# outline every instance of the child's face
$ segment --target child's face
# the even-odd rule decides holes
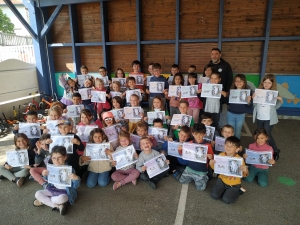
[[[242,80],[238,77],[236,77],[235,79],[235,83],[234,81],[236,87],[238,88],[236,89],[242,89],[244,85],[244,81]]]
[[[150,65],[149,64],[148,69],[149,74],[152,74],[152,69],[153,71],[152,65]]]
[[[233,144],[228,142],[224,144],[225,151],[227,156],[236,156],[234,155],[238,152],[239,148],[238,148]]]
[[[161,74],[162,69],[153,69],[152,71],[154,76],[157,77],[159,77]]]
[[[81,104],[81,98],[79,97],[72,97],[72,101],[74,105],[78,105]]]
[[[94,133],[93,138],[94,143],[98,143],[96,144],[102,143],[103,139],[102,134],[100,133]]]
[[[196,78],[190,76],[189,75],[188,80],[191,85],[194,85],[196,81]]]
[[[180,71],[179,70],[178,68],[177,68],[171,68],[171,73],[173,76]]]
[[[148,139],[144,139],[140,141],[140,148],[145,152],[151,152],[152,146],[152,142]]]
[[[135,96],[131,96],[130,99],[130,103],[132,107],[134,107],[139,106],[139,99]]]
[[[96,88],[101,89],[105,88],[104,87],[104,83],[100,81],[97,81],[96,84]]]
[[[60,115],[55,111],[50,111],[50,112],[49,116],[51,120],[58,120],[59,119],[61,115]]]
[[[65,163],[66,158],[67,160],[67,156],[68,155],[64,156],[59,153],[52,153],[51,158],[54,165],[57,166],[64,165]]]
[[[206,77],[210,78],[212,73],[212,70],[209,66],[205,71],[205,73]]]
[[[207,126],[211,126],[212,122],[213,123],[212,119],[208,118],[207,119],[203,119],[202,118],[201,123]]]
[[[30,146],[27,146],[27,143],[25,139],[21,137],[20,137],[18,138],[17,138],[16,142],[16,146],[20,149],[26,149]]]
[[[92,118],[91,116],[88,116],[83,113],[81,113],[80,119],[81,117],[81,122],[85,125],[89,125]]]
[[[178,76],[177,75],[174,79],[174,81],[176,85],[180,85],[181,83],[181,78]]]
[[[36,115],[27,115],[26,118],[27,123],[36,123],[37,122],[37,118]]]
[[[145,128],[137,127],[136,130],[138,136],[146,136],[147,134],[147,130]]]
[[[268,139],[268,137],[263,134],[259,134],[256,138],[256,143],[259,145],[264,145]]]
[[[63,124],[62,124],[58,126],[59,133],[62,135],[64,135],[68,134],[71,128],[71,125]]]
[[[123,76],[123,72],[120,70],[118,70],[117,73],[117,78],[125,78]]]
[[[188,68],[188,73],[195,73],[195,69],[191,67]]]
[[[179,138],[179,142],[186,142],[186,141],[189,137],[190,136],[186,133],[182,131],[180,131],[178,135]]]
[[[134,72],[136,72],[136,73],[140,71],[140,65],[138,64],[134,64],[132,67]]]
[[[75,87],[75,83],[76,84],[74,80],[70,79],[67,81],[67,84],[71,87]]]
[[[223,131],[221,132],[223,137],[226,138],[233,136],[234,134],[233,130],[230,128],[225,127],[221,130]]]
[[[120,104],[114,99],[113,98],[112,103],[114,108],[116,109],[120,109]]]
[[[219,76],[215,74],[212,74],[210,79],[210,83],[213,84],[219,84],[221,80],[221,78],[219,78]]]
[[[134,88],[136,84],[136,82],[132,80],[129,80],[128,83],[129,88]]]
[[[179,108],[180,113],[183,114],[187,114],[188,108],[188,106],[184,103],[180,103]]]
[[[266,79],[263,83],[264,90],[265,89],[270,90],[272,87],[273,82],[269,79]]]
[[[88,88],[86,87],[91,87],[92,86],[92,82],[89,80],[85,80],[84,85],[84,87]]]
[[[156,97],[153,101],[153,105],[154,109],[161,109],[161,105],[162,105],[161,101],[158,99]]]
[[[120,89],[118,85],[114,83],[113,82],[112,87],[113,91],[118,92],[120,92]]]
[[[192,134],[194,138],[197,143],[202,143],[203,142],[203,138],[205,135],[205,133],[199,133],[193,132]]]
[[[82,75],[88,74],[88,70],[85,68],[81,68],[83,69],[80,69]]]
[[[128,139],[129,138],[124,137],[120,137],[119,140],[120,144],[122,147],[126,147],[129,146],[130,142]]]
[[[104,121],[107,126],[109,126],[113,125],[113,118],[105,118]]]
[[[159,122],[157,122],[153,124],[153,127],[162,128],[163,128],[163,124]]]
[[[42,149],[47,150],[49,150],[49,146],[50,145],[46,144],[46,140],[39,141],[40,144]]]
[[[107,72],[105,69],[99,69],[99,74],[103,77],[105,77]]]

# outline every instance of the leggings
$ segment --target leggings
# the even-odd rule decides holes
[[[54,196],[47,190],[39,190],[41,191],[37,191],[35,195],[36,199],[46,205],[53,208],[58,207],[58,205],[62,204],[68,201],[68,196],[66,194],[62,194],[58,196]]]
[[[187,112],[187,114],[193,117],[194,121],[194,123],[197,123],[199,119],[199,116],[200,108],[189,108]]]
[[[140,173],[137,169],[133,168],[129,168],[131,169],[123,170],[116,170],[111,176],[112,180],[119,182],[123,185],[125,185],[127,183],[131,182],[139,177]]]

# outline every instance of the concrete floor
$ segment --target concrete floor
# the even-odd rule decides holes
[[[39,190],[40,186],[35,182],[27,180],[21,188],[7,180],[0,180],[0,218],[1,224],[120,224],[215,224],[258,224],[263,225],[276,224],[300,224],[300,218],[299,214],[300,208],[300,181],[299,164],[300,160],[299,149],[300,143],[299,139],[300,121],[292,120],[280,120],[279,124],[274,127],[273,135],[281,152],[280,159],[270,170],[269,177],[269,186],[265,188],[258,187],[257,182],[249,183],[243,182],[242,186],[247,190],[234,205],[226,205],[210,198],[210,192],[215,182],[216,177],[210,181],[206,190],[202,192],[196,191],[194,183],[187,185],[182,185],[170,176],[162,180],[154,192],[147,184],[141,181],[135,186],[129,184],[115,191],[112,190],[112,182],[106,187],[87,188],[84,178],[78,190],[78,198],[73,206],[69,207],[68,214],[64,217],[53,211],[47,206],[35,207],[33,205],[35,191]],[[0,138],[0,163],[5,162],[5,150],[13,149],[12,140],[12,134]],[[249,136],[242,136],[243,147],[247,147],[254,140]],[[252,122],[252,118],[246,118],[246,122],[251,132],[256,128]],[[179,201],[183,204],[178,208]],[[184,194],[186,191],[186,199]]]

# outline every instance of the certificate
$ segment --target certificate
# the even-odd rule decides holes
[[[92,90],[91,93],[92,97],[91,98],[91,102],[104,103],[106,103],[106,92],[102,91],[100,91]]]
[[[214,165],[214,172],[217,174],[222,174],[227,176],[238,177],[242,178],[242,171],[240,168],[241,165],[243,165],[243,158],[234,157],[222,156],[218,155],[214,155],[215,164]]]
[[[144,163],[144,167],[145,165],[147,168],[146,170],[149,177],[150,178],[151,178],[169,169],[169,166],[166,161],[166,157],[162,154],[159,155],[151,159]]]
[[[82,100],[86,100],[91,99],[90,97],[92,88],[80,88],[82,89],[78,89],[79,94],[80,92],[81,98]]]
[[[165,111],[156,111],[154,112],[147,112],[148,122],[148,124],[153,124],[153,120],[159,118],[157,119],[161,119],[163,122],[164,124],[165,122]]]
[[[197,97],[198,85],[192,85],[188,86],[181,86],[181,98],[192,98]]]
[[[250,97],[250,90],[248,89],[232,89],[230,90],[229,99],[229,103],[240,104],[248,104],[248,100],[247,99],[249,95]]]
[[[182,155],[183,143],[177,142],[172,142],[168,141],[168,155],[180,158],[182,158]]]
[[[165,140],[164,139],[165,136],[167,136],[168,130],[164,128],[149,127],[148,130],[148,134],[153,136],[156,140],[157,142],[164,143]]]
[[[179,97],[179,95],[181,91],[181,86],[175,85],[169,85],[168,96],[170,97],[174,96],[175,97]]]
[[[100,79],[104,82],[104,86],[106,87],[109,86],[109,81],[108,76],[104,76],[104,77],[100,75],[99,78]]]
[[[122,93],[120,92],[116,92],[112,91],[110,92],[111,98],[112,98],[116,96],[120,96],[121,98]]]
[[[175,76],[171,75],[168,77],[168,81],[169,85],[173,85],[172,84],[174,77]]]
[[[212,98],[221,98],[222,86],[222,84],[210,84],[204,83],[203,82],[202,87],[201,97]]]
[[[47,169],[49,173],[47,177],[48,179],[48,183],[54,184],[55,185],[67,187],[71,187],[71,180],[70,176],[72,173],[72,168],[73,167],[64,165],[65,166],[56,166],[52,164],[47,164]]]
[[[207,163],[207,155],[208,147],[205,145],[189,143],[183,143],[182,154],[182,159],[188,160],[191,161],[203,163]]]
[[[140,89],[135,89],[133,90],[127,90],[126,93],[126,101],[129,102],[130,102],[130,98],[132,94],[134,94],[138,96],[139,96],[139,101],[142,101],[142,97]]]
[[[123,116],[124,112],[124,109],[116,109],[109,111],[112,112],[116,121],[120,120],[124,120]]]
[[[134,77],[136,82],[136,85],[144,85],[144,75],[142,74],[137,75],[129,74],[129,77]]]
[[[215,131],[215,127],[209,126],[205,126],[206,128],[206,133],[204,137],[205,140],[212,141],[214,136]]]
[[[153,75],[149,75],[146,77],[147,81],[146,85],[148,88],[150,84],[150,80],[153,76]]]
[[[187,86],[188,84],[188,75],[184,75],[184,86]]]
[[[23,133],[29,138],[37,138],[41,137],[41,135],[40,124],[38,123],[19,123],[19,133]]]
[[[104,127],[103,130],[107,137],[108,137],[109,141],[112,141],[118,139],[120,131],[122,130],[122,125],[118,123],[118,124],[113,125],[108,127]]]
[[[140,113],[143,112],[141,108],[142,107],[124,107],[125,120],[126,119],[141,119],[141,117]]]
[[[116,169],[118,170],[130,165],[135,164],[138,160],[139,159],[134,157],[134,156],[136,152],[134,147],[132,146],[134,145],[131,145],[122,150],[112,153],[113,160],[116,161]]]
[[[255,97],[253,99],[253,103],[265,104],[270,105],[276,105],[278,95],[278,91],[269,90],[263,89],[255,89]]]
[[[27,150],[12,150],[10,151],[6,151],[7,164],[11,166],[12,167],[22,167],[26,165],[29,165],[29,161],[28,152]]]
[[[77,75],[78,85],[79,83],[80,87],[83,87],[84,85],[85,80],[88,79],[92,79],[92,75],[91,75],[85,74],[87,75]]]
[[[132,143],[135,149],[141,151],[140,144],[140,139],[143,138],[139,136],[134,134],[130,134],[131,143]]]
[[[49,131],[48,133],[52,135],[60,134],[59,133],[57,123],[58,120],[47,120],[46,123],[46,127]]]
[[[69,118],[76,117],[80,117],[81,110],[84,109],[84,105],[71,105],[67,106],[67,117],[71,117]]]
[[[268,166],[272,166],[273,165],[268,162],[271,159],[273,159],[272,152],[273,151],[258,151],[247,149],[246,150],[247,157],[246,159],[246,163],[249,164],[264,165]]]
[[[90,133],[93,129],[98,128],[98,126],[96,125],[86,125],[88,126],[82,125],[77,125],[76,128],[77,132],[76,134],[80,139],[83,142],[87,142],[89,141]]]
[[[151,93],[163,93],[164,91],[164,87],[165,83],[163,82],[152,82],[151,80],[149,87],[150,94]]]
[[[190,127],[191,122],[192,120],[192,116],[191,116],[184,114],[173,114],[172,120],[171,121],[171,125],[175,125],[184,126],[184,125]]]
[[[56,146],[64,146],[66,148],[67,154],[72,154],[73,152],[73,148],[72,139],[74,139],[74,135],[51,135],[51,137],[52,143],[50,143],[49,150],[50,154],[51,152],[53,147]]]
[[[120,82],[121,86],[122,89],[126,88],[126,78],[112,78],[112,82],[116,81]]]
[[[220,152],[224,152],[225,150],[225,141],[226,139],[222,137],[218,136],[216,136],[215,139],[215,150]]]
[[[197,78],[198,83],[209,83],[210,79],[211,78],[200,76],[202,75],[198,75]]]
[[[86,144],[85,155],[91,157],[91,161],[110,160],[109,156],[105,153],[106,149],[110,149],[110,143],[102,143],[100,144],[88,143]]]

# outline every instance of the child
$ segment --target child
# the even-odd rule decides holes
[[[80,114],[80,121],[78,125],[81,126],[97,125],[93,120],[93,116],[90,110],[86,109],[83,109]],[[74,133],[77,133],[76,127],[74,127],[73,130]],[[81,155],[84,153],[82,152],[76,152],[80,155]],[[85,147],[86,143],[87,142],[82,142]]]
[[[222,201],[227,204],[233,203],[236,201],[240,194],[241,182],[241,178],[229,176],[221,174],[220,174],[211,192],[211,197],[216,200],[222,197]],[[226,138],[225,145],[225,152],[220,153],[220,156],[224,156],[235,157],[241,158],[237,153],[240,147],[240,141],[237,137],[233,136]],[[243,177],[247,176],[248,172],[247,166],[245,166],[244,161],[243,159],[243,163],[240,168],[243,172]],[[210,164],[211,168],[214,169],[215,160],[211,160],[209,164]]]
[[[111,108],[115,110],[123,108],[123,101],[121,97],[120,96],[116,96],[112,98],[112,104],[113,108]],[[121,123],[122,126],[125,127],[125,128],[128,132],[128,128],[129,129],[127,121],[124,119],[119,119],[121,120],[116,120],[116,123]]]
[[[73,105],[80,105],[82,104],[81,95],[81,94],[77,92],[75,93],[74,93],[72,97],[72,101]],[[72,120],[73,124],[73,126],[74,126],[78,125],[80,121],[80,117],[71,117],[73,118],[69,118]]]
[[[253,106],[251,99],[251,91],[250,94],[247,98],[247,104],[240,104],[228,103],[227,116],[227,123],[232,126],[233,126],[235,132],[235,136],[240,139],[241,135],[242,126],[243,126],[245,119],[245,113],[249,112],[249,111]],[[247,83],[245,75],[241,74],[238,74],[234,77],[231,89],[251,89],[247,87]]]
[[[276,110],[281,106],[283,102],[282,97],[278,96],[277,99],[276,106],[269,105],[263,104],[254,104],[253,117],[253,121],[254,123],[257,118],[257,122],[258,128],[263,128],[267,131],[268,137],[268,141],[272,148],[273,148],[274,154],[274,159],[277,160],[279,159],[279,155],[280,151],[277,147],[275,141],[272,136],[272,131],[273,125],[274,125],[278,123],[278,118]],[[273,90],[277,90],[276,77],[272,74],[267,74],[265,76],[260,84],[259,89]],[[255,96],[255,92],[252,97],[253,99]]]
[[[131,133],[135,130],[137,122],[145,120],[143,119],[144,117],[144,111],[141,107],[141,109],[140,113],[141,119],[129,119],[129,124],[128,122],[129,128],[129,133]],[[139,97],[137,95],[133,94],[132,94],[130,98],[130,101],[131,107],[138,107],[139,105]]]
[[[182,160],[182,162],[186,162],[187,166],[183,172],[179,180],[181,184],[182,183],[185,184],[189,183],[194,180],[196,187],[197,190],[201,191],[205,190],[207,183],[209,178],[207,174],[208,172],[208,162],[206,163],[195,162],[186,160]],[[213,156],[213,153],[211,144],[204,140],[203,137],[205,136],[206,130],[205,125],[200,123],[195,123],[193,127],[192,128],[192,134],[194,138],[193,142],[191,143],[207,145],[208,149],[207,154],[207,159],[211,160]]]
[[[74,79],[70,78],[68,74],[63,75],[63,73],[60,77],[59,75],[59,85],[64,88],[64,92],[63,97],[61,100],[61,104],[62,102],[65,106],[73,104],[72,103],[72,96],[77,90],[78,92],[79,85]]]
[[[145,93],[149,94],[149,108],[152,108],[152,103],[155,96],[157,96],[157,95],[162,97],[162,102],[164,106],[165,104],[165,94],[167,91],[169,87],[169,84],[166,78],[162,75],[161,76],[162,69],[160,64],[159,63],[155,63],[153,66],[153,74],[154,76],[150,78],[150,82],[164,82],[164,89],[163,93],[150,93],[149,88],[148,86]]]
[[[194,65],[190,65],[188,68],[188,73],[196,73],[196,66]]]
[[[48,184],[42,176],[41,177],[43,170],[46,170],[46,166],[50,158],[49,146],[51,135],[49,134],[43,134],[40,139],[36,143],[35,153],[36,153],[34,160],[35,161],[34,168],[33,166],[30,170],[30,174],[33,178],[36,181],[45,188]]]
[[[48,115],[47,120],[48,121],[58,120],[61,116],[62,117],[63,112],[61,108],[58,106],[53,106],[55,107],[51,107],[48,111]],[[46,125],[43,129],[43,133],[47,133],[51,131],[47,128],[47,127]]]
[[[94,120],[98,119],[97,118],[97,113],[95,109],[94,103],[92,102],[91,101],[91,95],[89,95],[89,99],[83,100],[82,101],[82,102],[86,109],[89,109],[92,113],[94,117]],[[91,78],[87,78],[84,83],[84,87],[82,88],[92,88],[94,85],[93,80]]]
[[[152,143],[150,138],[148,137],[142,137],[140,141],[140,147],[142,150],[142,151],[139,155],[138,161],[136,164],[136,169],[140,171],[141,172],[140,177],[141,180],[146,181],[147,181],[149,185],[152,189],[156,189],[158,183],[168,172],[169,171],[165,171],[151,178],[149,178],[149,177],[146,170],[148,168],[143,164],[147,161],[148,161],[156,156],[158,156],[160,153],[156,151],[151,149],[152,147]],[[169,161],[167,160],[166,161],[169,165]]]
[[[252,182],[257,175],[258,178],[258,182],[259,186],[264,187],[268,186],[268,178],[269,166],[265,165],[260,165],[252,164],[254,165],[249,165],[249,172],[248,176],[243,179],[248,182]],[[254,135],[255,143],[249,145],[249,149],[251,150],[260,151],[270,151],[273,155],[273,151],[272,147],[267,144],[268,136],[267,131],[263,128],[258,128],[254,131]],[[275,164],[275,162],[273,158],[268,160],[268,164],[269,163],[273,165]],[[246,154],[244,154],[244,158],[248,158]]]
[[[180,98],[180,93],[179,91],[179,96],[173,96],[169,97],[167,91],[165,94],[166,99],[168,99],[171,101],[169,102],[170,108],[170,115],[172,118],[174,114],[180,114],[179,108]],[[176,73],[174,76],[173,80],[171,85],[183,86],[184,84],[184,79],[181,73]]]
[[[109,86],[109,85],[111,82],[111,78],[107,76],[107,69],[104,67],[103,66],[99,67],[99,69],[100,79],[103,80],[104,84],[105,87]]]
[[[106,160],[90,161],[91,158],[84,153],[84,154],[85,155],[80,157],[80,162],[79,162],[81,166],[88,165],[88,170],[89,172],[87,180],[87,186],[90,188],[94,187],[98,184],[102,187],[106,186],[109,183],[110,179],[109,174],[111,169],[112,169],[110,161]],[[99,144],[108,142],[108,139],[102,129],[96,128],[92,130],[90,134],[89,143],[92,143]],[[106,155],[110,154],[110,150],[106,149]]]
[[[138,89],[136,85],[136,82],[134,77],[128,77],[127,80],[127,86],[128,86],[126,90],[122,95],[122,96],[124,99],[126,95],[126,91],[131,90],[136,90]],[[145,94],[145,93],[142,89],[141,91],[140,89],[142,98],[144,98]],[[127,101],[127,106],[129,107],[131,106],[129,101],[128,103]],[[140,105],[142,102],[141,100]]]
[[[27,149],[29,160],[29,165],[20,166],[18,167],[14,167],[10,166],[7,162],[3,165],[5,166],[0,166],[0,177],[4,177],[13,182],[17,184],[17,186],[22,186],[24,181],[24,178],[29,175],[29,171],[33,165],[34,163],[34,154],[33,150],[30,149],[30,141],[26,135],[22,133],[15,134],[14,141],[14,142],[16,149],[16,151],[20,150],[24,150]]]
[[[213,69],[213,66],[210,64],[209,64],[205,66],[204,69],[204,74],[205,76],[203,77],[206,77],[210,79]],[[209,80],[207,80],[207,83],[209,83]]]
[[[95,90],[100,91],[106,92],[106,102],[104,103],[98,103],[97,101],[96,106],[98,115],[103,109],[111,110],[109,109],[111,109],[110,100],[111,96],[110,93],[110,89],[105,87],[104,85],[104,81],[99,78],[96,78],[95,85]]]
[[[170,86],[171,85],[172,85],[174,78],[175,75],[180,72],[179,67],[177,64],[173,64],[171,67],[171,73],[169,77],[168,76],[167,80]]]
[[[149,137],[151,141],[153,144],[153,146],[157,146],[158,145],[156,140],[152,135],[148,135],[148,127],[146,123],[142,121],[140,121],[136,124],[136,128],[134,133],[136,133],[139,137],[143,137],[145,136]]]
[[[132,182],[135,186],[137,182],[137,178],[139,177],[140,173],[136,168],[135,170],[135,164],[130,164],[132,165],[127,166],[115,171],[111,176],[112,180],[116,181],[113,185],[113,190],[115,190],[128,183]],[[130,133],[129,133],[125,131],[121,131],[119,135],[119,140],[120,146],[115,149],[115,153],[122,150],[129,146],[131,142],[130,137]],[[113,161],[111,165],[116,166],[117,165],[117,161]],[[133,158],[137,159],[138,157],[137,153],[135,153]]]
[[[125,74],[123,70],[124,69],[118,68],[117,69],[115,73],[115,77],[118,78],[125,78]]]
[[[132,71],[129,75],[129,77],[134,77],[136,81],[136,75],[143,75],[145,81],[146,77],[144,73],[140,72],[141,67],[141,63],[137,60],[135,60],[132,62],[132,66],[133,72]],[[143,91],[144,93],[144,84],[142,85],[136,85],[136,88],[141,89],[141,93]]]
[[[73,205],[76,198],[77,198],[77,194],[76,190],[80,184],[80,178],[75,173],[74,169],[72,169],[72,173],[68,176],[71,180],[71,187],[65,187],[57,185],[52,184],[48,184],[45,190],[41,190],[36,192],[35,196],[36,200],[32,203],[37,207],[44,205],[44,204],[60,212],[60,215],[66,215],[67,211],[67,204],[68,200],[70,204]],[[66,152],[66,148],[62,146],[55,146],[52,150],[51,155],[51,159],[54,166],[60,166],[67,165],[66,161],[68,156]],[[45,177],[49,175],[49,171],[45,169],[42,173]]]
[[[197,85],[198,87],[197,93],[197,97],[185,99],[186,100],[187,100],[189,104],[188,115],[192,116],[195,122],[196,123],[197,123],[199,119],[199,115],[200,111],[203,107],[203,104],[201,100],[200,101],[200,96],[201,90],[200,90],[202,86],[201,84],[198,84],[197,79],[197,74],[195,73],[189,73],[188,76],[188,86],[191,85]]]
[[[179,110],[181,115],[182,114],[186,115],[188,111],[189,105],[189,103],[185,100],[181,100],[179,106]],[[175,136],[175,140],[176,139],[180,138],[178,136],[179,130],[180,132],[181,126],[179,125],[174,125],[176,126],[172,126],[172,130],[174,130],[170,133],[172,137]],[[191,128],[194,124],[194,122],[193,118],[192,118],[190,126]]]
[[[83,64],[80,68],[80,71],[82,75],[87,75],[88,73],[88,67],[84,65]]]

